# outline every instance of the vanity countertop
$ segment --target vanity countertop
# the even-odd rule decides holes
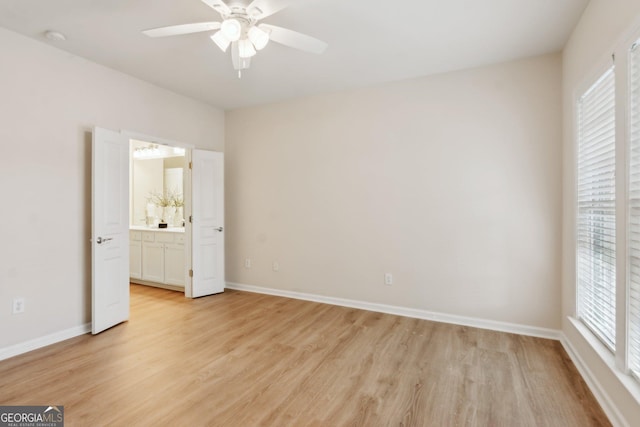
[[[185,229],[184,227],[174,227],[162,228],[146,226],[141,226],[131,225],[130,227],[130,231],[145,231],[154,232],[177,233],[184,233]]]

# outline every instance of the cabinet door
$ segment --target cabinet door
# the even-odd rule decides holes
[[[166,243],[165,246],[165,284],[184,286],[185,280],[185,274],[186,270],[185,263],[184,244]]]
[[[152,242],[143,242],[142,249],[142,279],[155,282],[164,283],[164,244]]]
[[[130,251],[129,255],[130,259],[130,278],[141,279],[142,277],[142,246],[140,241],[130,241]]]

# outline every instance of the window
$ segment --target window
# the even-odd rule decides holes
[[[628,203],[629,214],[628,233],[629,270],[628,307],[628,365],[631,372],[640,379],[640,47],[638,41],[630,48],[629,61],[629,138],[629,183],[628,192],[629,196]]]
[[[577,270],[577,315],[611,351],[615,351],[616,311],[616,262],[615,211],[616,207],[615,190],[615,74],[613,66],[599,78],[582,96],[578,102],[577,223],[577,252],[576,256]]]

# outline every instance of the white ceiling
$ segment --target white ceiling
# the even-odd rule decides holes
[[[209,38],[209,32],[157,39],[148,38],[139,32],[144,29],[168,25],[219,20],[219,14],[199,0],[0,0],[0,26],[7,28],[176,92],[225,109],[274,102],[284,99],[393,81],[527,57],[561,50],[589,0],[415,0],[395,1],[373,0],[290,0],[291,6],[267,18],[263,22],[292,29],[326,41],[330,46],[323,55],[308,54],[272,42],[252,59],[251,68],[239,79],[231,64],[230,53],[223,54]],[[45,30],[55,30],[66,34],[67,42],[52,42],[44,38]]]

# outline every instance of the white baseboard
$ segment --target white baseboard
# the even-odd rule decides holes
[[[53,344],[87,333],[91,331],[91,323],[82,325],[37,338],[0,349],[0,360],[4,360],[24,353]]]
[[[339,298],[296,292],[243,284],[227,282],[226,287],[230,289],[271,295],[341,306],[408,317],[479,328],[556,340],[560,340],[561,332],[557,330],[504,322],[446,314],[424,310]]]
[[[603,364],[598,367],[588,363],[589,359],[584,357],[580,350],[580,343],[568,339],[571,334],[563,333],[561,342],[567,353],[614,426],[625,427],[638,425],[634,421],[637,417],[637,411],[630,413],[627,405],[625,411],[621,411],[620,401],[629,401],[619,393],[628,393],[628,397],[640,407],[640,383],[617,365],[616,357],[610,351],[582,322],[569,315],[570,329],[574,329],[577,339],[584,339],[586,345],[596,358]],[[617,383],[617,385],[602,386],[603,382],[607,384]],[[594,367],[598,374],[594,375]]]
[[[630,427],[618,409],[618,407],[597,379],[571,343],[563,333],[560,342],[561,343],[582,377],[614,427]]]

